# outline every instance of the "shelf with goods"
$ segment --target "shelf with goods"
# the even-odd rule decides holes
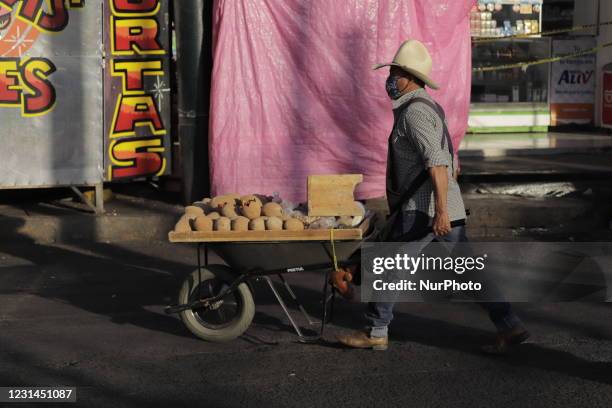
[[[541,32],[542,22],[542,14],[543,0],[479,0],[478,4],[473,7],[470,17],[470,22],[471,34],[473,38],[494,37],[506,37],[519,34],[536,34]]]
[[[522,68],[516,68],[474,73],[472,80],[472,92],[469,125],[469,131],[475,133],[519,132],[546,132],[550,123],[550,110],[548,100],[550,67],[545,64]],[[502,38],[507,36],[539,33],[542,19],[542,1],[487,0],[479,2],[472,11],[471,23],[473,38],[498,37],[495,41],[476,44],[473,50],[473,67],[487,67],[514,64],[549,58],[551,54],[551,39],[538,37],[518,39]],[[478,17],[481,24],[476,23]]]

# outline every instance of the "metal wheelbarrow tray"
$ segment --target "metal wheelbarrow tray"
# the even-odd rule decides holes
[[[249,281],[263,279],[270,288],[301,341],[308,342],[320,339],[333,309],[335,291],[329,283],[330,272],[337,265],[345,265],[357,250],[374,223],[374,215],[368,215],[360,225],[353,229],[286,231],[205,232],[169,233],[169,241],[175,243],[195,243],[197,247],[197,268],[184,282],[179,295],[178,304],[166,308],[166,313],[179,313],[187,328],[200,338],[211,341],[229,341],[239,336],[250,326],[254,313],[254,304]],[[322,318],[319,323],[312,319],[298,299],[283,274],[325,270],[322,294]],[[270,277],[277,275],[290,297],[305,317],[309,325],[320,325],[315,336],[306,336],[295,321]],[[227,265],[208,265],[208,250],[213,250]]]

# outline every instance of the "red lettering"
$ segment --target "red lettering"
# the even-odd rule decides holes
[[[125,92],[142,92],[144,87],[144,77],[147,75],[158,75],[163,76],[163,60],[159,59],[150,60],[142,59],[136,60],[114,60],[112,63],[112,75],[117,76],[121,76],[124,84],[123,88]]]
[[[24,85],[30,92],[24,92],[23,112],[25,116],[43,114],[54,107],[56,99],[56,93],[54,87],[46,78],[56,71],[56,67],[48,60],[40,59],[31,60],[22,68],[22,74]]]
[[[158,149],[163,148],[163,143],[161,139],[148,139],[130,139],[122,140],[112,144],[110,153],[112,160],[116,165],[112,166],[111,171],[111,179],[121,178],[140,177],[150,175],[155,175],[162,171],[164,162],[162,153],[149,151],[149,149]]]
[[[48,13],[45,11],[43,11],[41,17],[38,22],[38,24],[41,29],[53,32],[57,32],[61,31],[67,27],[69,19],[68,12],[65,6],[64,0],[51,0],[51,7],[52,13]]]
[[[0,4],[5,6],[10,9],[17,9],[19,17],[44,31],[57,32],[61,31],[67,27],[69,19],[68,11],[64,0],[0,0]],[[71,0],[70,3],[71,7],[82,7],[82,2]],[[48,6],[43,7],[44,3]]]
[[[112,3],[114,7],[114,11],[117,13],[151,13],[156,11],[160,0],[113,0]]]
[[[2,59],[0,62],[0,105],[20,105],[21,92],[19,82],[18,59]]]
[[[164,53],[163,47],[158,38],[159,32],[159,24],[155,18],[144,18],[140,19],[113,19],[114,28],[113,33],[114,52],[125,53],[134,53],[134,50],[140,54],[152,54]]]
[[[35,23],[40,9],[44,0],[23,0],[23,2],[19,12],[19,15],[23,18],[33,23]]]
[[[120,96],[118,103],[118,108],[115,117],[115,124],[113,130],[114,134],[128,133],[133,134],[137,126],[149,126],[154,134],[165,133],[165,129],[156,105],[152,96],[148,95],[143,95],[139,96]]]

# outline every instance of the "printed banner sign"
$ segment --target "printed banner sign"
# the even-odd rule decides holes
[[[106,56],[105,107],[106,147],[106,180],[116,180],[165,175],[170,172],[171,141],[170,136],[170,115],[171,103],[170,94],[168,12],[168,2],[161,0],[108,0],[105,9],[105,22],[107,37],[105,42]]]
[[[12,187],[94,184],[103,180],[102,116],[102,53],[101,11],[99,5],[81,0],[0,0],[0,120],[2,131],[0,135],[0,188]]]
[[[105,0],[101,2],[78,0],[0,0],[0,121],[2,125],[0,157],[0,188],[37,187],[68,185],[92,185],[107,180],[127,179],[167,174],[170,169],[170,100],[168,14],[168,3],[162,0]]]
[[[551,93],[550,97],[552,117],[552,126],[571,123],[586,124],[594,122],[594,110],[596,82],[596,54],[590,54],[553,63],[551,79]],[[579,38],[575,39],[553,40],[553,56],[563,56],[596,47],[596,40],[592,38]]]

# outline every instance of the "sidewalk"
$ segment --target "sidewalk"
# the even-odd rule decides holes
[[[468,135],[460,152],[462,168],[461,184],[467,206],[471,211],[469,234],[476,239],[518,239],[532,235],[539,239],[579,238],[592,230],[598,232],[582,239],[609,239],[612,211],[608,204],[612,196],[612,136],[602,135],[558,134],[530,135]],[[115,198],[105,204],[106,214],[99,216],[69,208],[62,202],[50,200],[32,200],[0,201],[0,240],[16,240],[23,239],[44,242],[68,243],[81,241],[98,242],[164,241],[183,211],[176,198],[170,199],[156,192],[149,185],[115,185]]]
[[[167,235],[183,212],[183,206],[176,204],[168,204],[156,198],[146,198],[117,194],[112,200],[105,203],[105,214],[97,216],[86,211],[68,207],[57,201],[32,203],[21,203],[0,205],[0,240],[18,240],[22,239],[50,243],[100,242],[149,241],[167,241]]]
[[[567,153],[574,154],[590,154],[596,152],[612,152],[612,135],[593,133],[557,133],[552,132],[548,133],[518,133],[482,134],[467,134],[459,148],[461,157],[499,157],[544,155],[548,156]]]

